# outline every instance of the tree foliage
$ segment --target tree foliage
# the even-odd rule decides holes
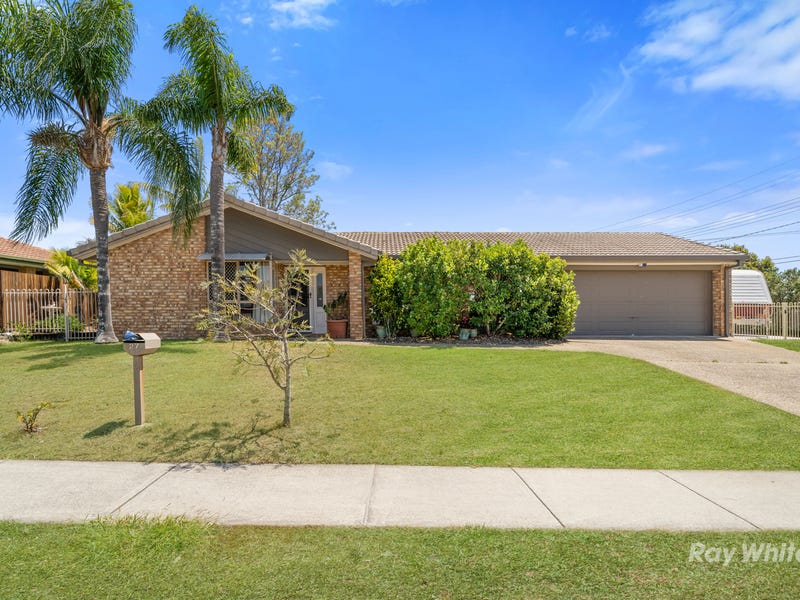
[[[0,110],[20,120],[33,120],[39,122],[29,134],[28,160],[25,178],[17,198],[16,223],[11,237],[28,241],[44,237],[57,227],[74,198],[79,176],[88,170],[97,249],[98,296],[98,342],[116,342],[112,324],[108,262],[108,208],[106,178],[115,144],[127,154],[149,181],[156,185],[176,185],[179,189],[190,190],[197,174],[193,168],[191,140],[159,120],[143,119],[136,102],[121,97],[121,90],[130,72],[136,27],[131,3],[125,0],[49,0],[0,2]]]
[[[370,277],[369,301],[375,321],[385,324],[393,323],[392,332],[406,327],[423,335],[442,337],[454,334],[458,327],[482,327],[488,335],[509,334],[521,337],[563,338],[573,330],[578,303],[572,273],[566,270],[565,261],[542,254],[536,256],[524,242],[486,244],[456,240],[445,243],[436,238],[427,238],[407,247],[398,259],[380,258]]]
[[[300,333],[308,328],[300,308],[303,287],[309,284],[308,266],[315,264],[307,256],[303,250],[291,252],[291,261],[285,268],[275,288],[260,280],[256,266],[252,264],[232,279],[221,279],[217,282],[223,293],[223,300],[216,311],[207,310],[203,312],[199,326],[211,332],[224,331],[230,338],[241,341],[234,344],[234,351],[241,364],[266,368],[272,382],[284,392],[283,427],[291,426],[291,410],[293,399],[293,368],[298,362],[325,358],[333,352],[333,342],[327,337],[317,342],[310,342]],[[241,308],[242,301],[253,306],[253,316],[242,315]]]
[[[110,213],[109,218],[109,231],[116,232],[140,224],[152,219],[155,214],[155,207],[152,197],[148,194],[144,197],[141,183],[135,182],[130,182],[126,184],[117,184],[109,206]]]
[[[97,271],[95,265],[82,264],[75,258],[68,254],[67,250],[54,250],[51,255],[45,263],[45,268],[54,276],[64,283],[75,289],[87,289],[93,291],[97,291]]]
[[[258,205],[325,229],[335,229],[335,225],[328,220],[329,214],[322,209],[320,196],[310,197],[309,192],[320,178],[311,164],[314,154],[313,150],[306,150],[302,131],[296,131],[285,116],[273,113],[266,121],[250,124],[240,129],[237,134],[254,160],[248,169],[231,171],[237,186],[243,188],[250,200]]]

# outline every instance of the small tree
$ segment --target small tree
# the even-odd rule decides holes
[[[255,265],[251,265],[237,274],[232,280],[218,278],[217,282],[223,299],[217,311],[203,311],[199,328],[213,332],[222,331],[232,339],[242,341],[243,345],[234,344],[234,353],[241,364],[266,368],[272,381],[284,392],[283,427],[291,426],[292,386],[292,369],[297,362],[327,358],[333,352],[333,343],[327,336],[319,342],[310,342],[301,332],[308,328],[300,310],[303,285],[307,286],[309,282],[307,267],[313,263],[301,249],[290,254],[291,263],[287,265],[276,287],[272,288],[258,277]],[[241,314],[241,303],[251,304],[254,308],[252,316]]]
[[[263,122],[252,123],[236,131],[254,162],[246,168],[231,170],[236,186],[241,186],[253,203],[325,229],[335,229],[334,223],[328,221],[329,214],[322,209],[320,196],[310,197],[309,192],[320,178],[311,164],[314,154],[313,150],[306,150],[302,131],[296,131],[285,116],[274,114]]]

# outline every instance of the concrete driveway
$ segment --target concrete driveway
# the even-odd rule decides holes
[[[800,416],[800,353],[759,343],[745,338],[717,338],[699,337],[675,339],[653,338],[649,339],[611,338],[607,339],[581,338],[570,339],[567,343],[546,347],[553,350],[590,351],[620,355],[643,360],[712,384]]]

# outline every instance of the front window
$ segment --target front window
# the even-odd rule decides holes
[[[255,266],[257,275],[263,284],[271,285],[271,271],[269,262],[261,261],[226,261],[224,271],[225,280],[230,282],[234,281],[239,273],[243,273]],[[239,304],[240,313],[244,316],[253,317],[260,321],[258,313],[263,312],[246,299],[234,293],[226,293],[225,301],[230,302],[234,302]],[[207,262],[207,275],[209,282],[211,279],[211,263]]]

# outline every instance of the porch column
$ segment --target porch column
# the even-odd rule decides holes
[[[363,339],[365,331],[365,320],[363,306],[363,297],[364,291],[362,261],[361,255],[351,251],[348,255],[348,282],[350,339]]]

